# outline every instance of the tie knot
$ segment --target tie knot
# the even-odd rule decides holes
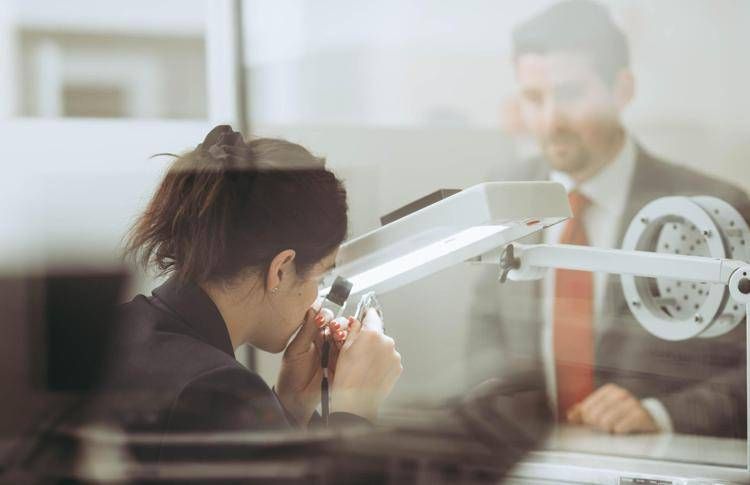
[[[569,201],[571,208],[574,219],[575,218],[581,217],[585,211],[591,203],[590,199],[577,190],[574,190],[569,193]]]

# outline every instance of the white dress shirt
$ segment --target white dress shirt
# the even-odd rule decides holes
[[[554,171],[550,174],[550,179],[562,184],[568,192],[577,190],[591,201],[583,217],[583,222],[590,245],[601,248],[619,248],[618,236],[627,203],[636,162],[637,150],[632,138],[627,137],[616,159],[591,178],[578,185],[568,174]],[[553,315],[554,307],[555,271],[548,271],[544,283],[544,310],[545,322],[543,334],[544,365],[552,408],[556,410],[556,381],[553,338]],[[609,319],[601,318],[608,274],[597,271],[594,275],[594,335],[601,334]],[[641,401],[662,431],[672,431],[672,424],[668,412],[661,402],[654,398],[646,398]],[[558,224],[544,231],[545,243],[554,244],[560,241],[565,224]]]

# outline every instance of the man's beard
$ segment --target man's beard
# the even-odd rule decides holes
[[[589,152],[582,141],[577,135],[568,132],[553,135],[542,141],[542,147],[546,158],[552,169],[570,174],[578,173],[585,170],[591,162],[591,157]]]

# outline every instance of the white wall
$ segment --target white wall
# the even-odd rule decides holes
[[[3,142],[0,146],[0,165],[3,175],[0,179],[0,271],[39,265],[51,260],[57,264],[78,265],[101,265],[118,264],[124,234],[153,191],[169,160],[164,158],[149,159],[151,155],[169,150],[179,150],[192,147],[205,136],[209,122],[94,121],[90,120],[64,121],[24,120],[0,121]],[[135,281],[138,287],[149,287],[151,282]]]
[[[499,100],[515,91],[510,55],[510,32],[514,25],[554,2],[550,0],[513,1],[479,0],[436,2],[429,0],[388,0],[364,4],[342,0],[245,0],[248,67],[258,71],[254,97],[261,104],[281,92],[296,95],[291,106],[272,102],[250,110],[260,122],[337,122],[398,125],[418,125],[430,122],[438,109],[454,111],[463,124],[492,128],[497,127]],[[749,97],[743,94],[750,79],[750,64],[744,61],[750,33],[745,27],[750,16],[750,3],[742,0],[605,0],[629,37],[639,93],[629,113],[632,122],[699,122],[708,127],[730,124],[750,128]],[[336,101],[339,96],[352,96],[358,103],[343,104]],[[265,79],[286,79],[283,84],[265,83]],[[315,96],[307,96],[315,86]]]
[[[67,86],[81,91],[98,89],[118,93],[111,98],[122,101],[119,117],[193,119],[206,117],[206,72],[203,40],[205,36],[209,9],[207,0],[164,0],[156,3],[144,0],[137,0],[121,5],[93,0],[74,0],[62,2],[51,0],[0,0],[0,116],[63,116],[64,91]],[[85,106],[89,97],[79,97],[79,105]],[[96,108],[96,99],[90,104]]]
[[[121,3],[97,0],[66,0],[62,2],[53,0],[0,0],[0,8],[9,11],[19,27],[53,31],[102,32],[113,34],[121,33],[134,34],[152,34],[167,35],[171,34],[190,35],[199,35],[204,32],[206,11],[210,4],[205,0],[160,0],[156,2],[149,0],[130,0],[126,3]]]

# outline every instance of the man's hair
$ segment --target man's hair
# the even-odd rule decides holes
[[[553,5],[515,28],[512,35],[513,51],[513,59],[517,60],[520,55],[532,53],[537,54],[565,51],[583,54],[591,61],[595,69],[604,81],[611,85],[621,69],[629,67],[629,49],[625,34],[613,21],[607,9],[599,3],[589,0],[566,0]]]

